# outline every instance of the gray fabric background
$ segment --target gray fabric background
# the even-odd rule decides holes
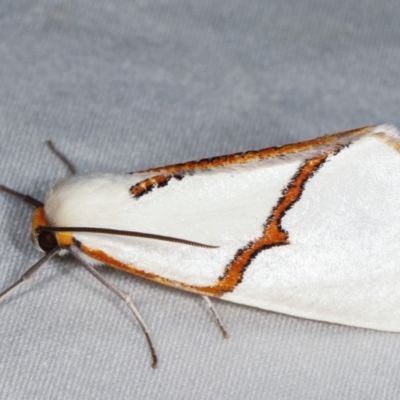
[[[245,0],[140,0],[90,1],[2,0],[0,4],[0,151],[1,182],[42,200],[51,183],[66,175],[65,167],[47,150],[44,141],[50,138],[83,171],[105,171],[124,172],[187,160],[271,146],[384,121],[400,125],[400,52],[399,1],[339,0]],[[130,293],[153,333],[160,360],[158,370],[151,370],[149,354],[142,333],[126,307],[70,258],[52,260],[35,279],[5,300],[0,307],[0,399],[398,399],[400,394],[400,335],[303,320],[215,300],[232,336],[224,341],[200,297],[154,284],[108,268],[101,269],[108,278]],[[1,239],[0,290],[7,287],[41,256],[29,243],[31,209],[16,199],[0,194]]]

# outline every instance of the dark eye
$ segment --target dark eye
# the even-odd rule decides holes
[[[38,243],[40,247],[44,252],[48,252],[52,250],[58,245],[56,240],[52,233],[43,231],[45,232],[40,232],[38,236]]]

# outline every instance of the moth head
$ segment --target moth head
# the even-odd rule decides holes
[[[38,249],[42,251],[47,253],[57,247],[62,249],[71,245],[73,241],[72,234],[68,232],[51,232],[46,230],[46,227],[50,227],[50,225],[45,214],[45,211],[43,206],[36,208],[32,219],[31,232],[31,237],[34,244]]]

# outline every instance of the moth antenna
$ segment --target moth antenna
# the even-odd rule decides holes
[[[44,232],[73,232],[94,233],[107,234],[121,236],[136,237],[156,240],[172,242],[176,243],[189,245],[197,247],[212,248],[217,248],[220,246],[214,246],[201,243],[173,237],[161,235],[132,231],[112,229],[105,228],[83,227],[58,227],[44,226],[37,229],[37,233]]]
[[[0,190],[1,190],[14,196],[19,198],[26,203],[31,205],[36,208],[44,207],[44,203],[43,203],[28,195],[21,193],[9,188],[4,185],[0,185]]]
[[[67,157],[56,148],[51,140],[47,140],[46,143],[48,147],[55,156],[66,166],[72,175],[76,175],[76,169],[74,165],[71,161],[69,161]]]
[[[31,278],[40,268],[42,266],[53,257],[61,250],[59,247],[56,247],[50,251],[42,258],[30,268],[12,285],[0,294],[0,302],[9,294],[13,291],[23,283]]]
[[[224,337],[224,338],[228,338],[230,336],[225,328],[221,318],[215,307],[213,303],[209,297],[204,295],[201,295],[201,296],[207,304],[211,312],[215,318]]]
[[[84,259],[83,258],[78,248],[72,246],[67,249],[83,266],[86,269],[105,286],[124,301],[127,305],[135,317],[139,324],[146,338],[150,351],[152,359],[152,369],[157,367],[158,360],[157,356],[151,335],[150,329],[149,329],[135,306],[132,301],[128,293],[119,288],[104,278],[105,277],[101,274]]]

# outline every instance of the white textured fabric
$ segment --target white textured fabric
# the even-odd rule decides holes
[[[193,159],[277,145],[361,126],[386,122],[400,126],[398,78],[400,73],[400,2],[389,0],[381,4],[363,1],[229,1],[95,1],[3,0],[0,5],[0,162],[2,183],[42,200],[49,186],[67,173],[64,166],[46,149],[45,140],[50,139],[83,171],[125,172]],[[400,396],[399,369],[400,335],[299,319],[220,301],[214,301],[232,336],[225,341],[200,297],[151,283],[105,267],[101,269],[108,279],[129,292],[152,331],[160,360],[158,370],[150,369],[150,356],[142,334],[125,305],[70,258],[52,260],[35,278],[0,303],[0,399],[243,399],[396,399]],[[29,241],[31,211],[28,205],[1,193],[0,290],[7,287],[41,256]]]

